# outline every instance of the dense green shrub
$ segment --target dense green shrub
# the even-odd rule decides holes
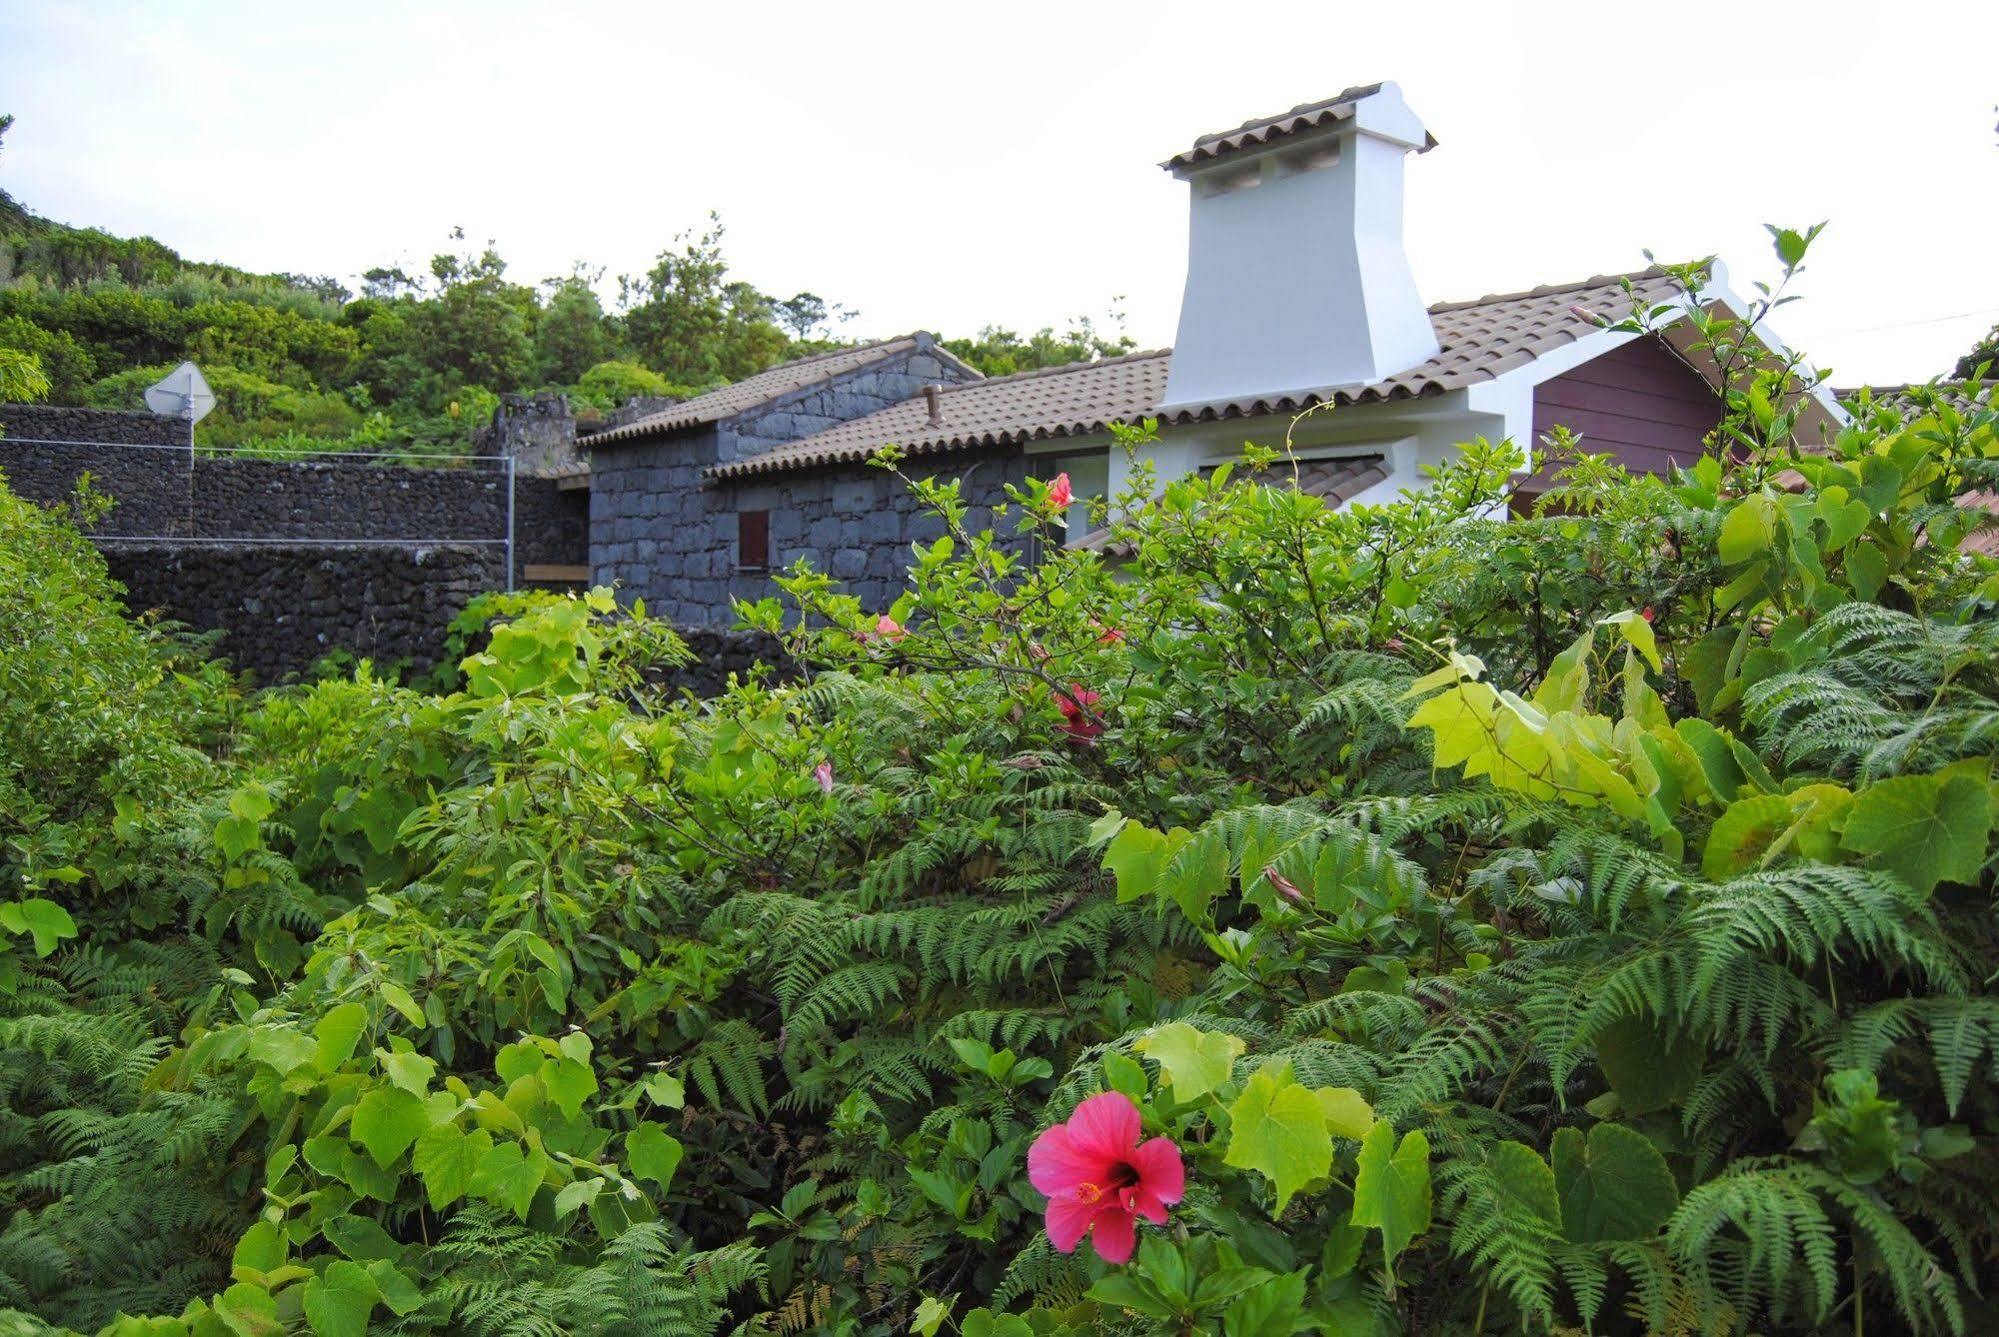
[[[911,482],[946,523],[892,608],[864,608],[802,567],[744,619],[787,638],[806,676],[693,703],[655,687],[687,651],[641,608],[539,595],[467,617],[461,679],[426,691],[356,674],[239,701],[216,673],[174,669],[175,643],[119,620],[100,566],[63,522],[8,501],[0,547],[37,607],[0,662],[47,738],[0,730],[0,924],[12,933],[0,980],[0,1300],[33,1322],[152,1331],[1275,1333],[1987,1331],[1999,1234],[1999,940],[1993,917],[1994,758],[1999,758],[1999,567],[1959,551],[1999,460],[1999,412],[1937,404],[1913,424],[1872,409],[1820,452],[1797,450],[1789,368],[1760,367],[1731,388],[1732,460],[1653,480],[1582,458],[1536,516],[1501,522],[1519,453],[1480,441],[1404,503],[1332,513],[1291,485],[1283,451],[1251,448],[1238,468],[1155,488],[1144,463],[1104,515],[1127,558],[1023,548],[1067,511],[1059,484],[1029,483],[991,533],[971,531],[953,485]],[[1741,327],[1709,320],[1701,337],[1733,366]]]

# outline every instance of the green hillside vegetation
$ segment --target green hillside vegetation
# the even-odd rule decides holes
[[[143,389],[185,358],[199,363],[220,401],[197,435],[204,445],[274,449],[394,449],[446,455],[465,452],[505,392],[566,391],[584,415],[604,412],[634,395],[683,397],[833,345],[851,312],[806,291],[782,300],[730,275],[720,219],[674,241],[647,271],[615,279],[616,300],[606,309],[603,270],[582,266],[533,286],[516,281],[494,246],[470,246],[461,229],[420,274],[379,267],[362,275],[358,294],[332,278],[299,274],[259,275],[222,265],[190,262],[154,238],[123,238],[38,217],[0,193],[0,348],[33,357],[46,378],[50,403],[139,408]],[[951,347],[993,375],[1124,351],[1130,344],[1081,320],[1060,334],[1050,327],[1026,336],[993,326]]]
[[[1962,547],[1984,514],[1956,504],[1999,471],[1999,411],[1932,395],[1915,422],[1871,406],[1822,450],[1798,449],[1794,368],[1760,365],[1737,323],[1700,313],[1698,342],[1732,372],[1724,451],[1669,479],[1578,455],[1532,517],[1503,520],[1520,452],[1479,440],[1402,503],[1327,511],[1276,449],[1158,487],[1135,428],[1133,485],[1104,511],[1128,561],[1062,548],[1026,567],[1013,540],[1061,525],[1061,489],[1027,483],[990,531],[972,529],[954,483],[908,482],[946,525],[890,608],[865,607],[802,565],[743,618],[788,639],[806,673],[692,702],[656,686],[686,645],[613,594],[510,596],[487,642],[434,691],[356,674],[251,696],[167,629],[134,621],[71,518],[0,495],[0,649],[0,1332],[192,1337],[452,1333],[1070,1337],[1993,1333],[1999,1267],[1999,564]]]

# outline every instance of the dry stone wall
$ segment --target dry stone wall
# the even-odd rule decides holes
[[[183,423],[147,414],[0,404],[0,470],[18,496],[60,505],[85,472],[116,503],[95,529],[109,566],[130,592],[130,604],[200,630],[222,633],[218,651],[265,682],[303,671],[333,651],[427,668],[442,650],[448,624],[474,595],[506,585],[507,479],[505,467],[488,462],[449,468],[410,468],[335,456],[284,460],[188,454]],[[516,584],[529,564],[582,565],[587,557],[587,493],[560,491],[552,479],[515,479]]]

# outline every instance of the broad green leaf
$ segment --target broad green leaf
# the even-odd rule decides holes
[[[321,1073],[332,1073],[352,1057],[367,1023],[367,1010],[361,1003],[349,1003],[336,1006],[321,1017],[314,1027],[317,1067]]]
[[[574,1181],[566,1185],[557,1193],[554,1204],[555,1215],[560,1219],[594,1201],[602,1191],[606,1181],[601,1178],[593,1177]]]
[[[598,1089],[598,1082],[592,1070],[587,1064],[572,1057],[549,1059],[539,1071],[548,1096],[569,1119],[577,1117],[585,1100]]]
[[[254,1061],[268,1064],[283,1076],[301,1067],[315,1063],[319,1048],[315,1040],[288,1026],[258,1026],[247,1045],[247,1056]]]
[[[1595,1038],[1596,1059],[1618,1097],[1619,1107],[1625,1114],[1640,1115],[1669,1108],[1683,1101],[1699,1076],[1702,1052],[1699,1046],[1677,1039],[1670,1045],[1663,1040],[1654,1024],[1644,1017],[1628,1015],[1609,1024]]]
[[[1983,864],[1992,823],[1991,797],[1987,786],[1969,775],[1896,777],[1859,790],[1847,819],[1843,842],[1846,849],[1877,855],[1879,863],[1900,876],[1919,892],[1928,895],[1939,881],[1972,882]]]
[[[367,1264],[367,1269],[377,1286],[383,1302],[398,1316],[407,1315],[423,1305],[423,1294],[413,1281],[388,1261],[376,1260]]]
[[[524,1077],[538,1072],[546,1059],[541,1049],[531,1041],[518,1041],[502,1046],[495,1056],[496,1071],[503,1081],[510,1084]]]
[[[16,934],[26,933],[31,935],[37,957],[48,957],[62,941],[77,936],[77,928],[68,911],[55,902],[42,898],[30,898],[21,901],[0,904],[0,926]]]
[[[1290,1064],[1262,1068],[1252,1075],[1230,1110],[1231,1126],[1225,1164],[1258,1171],[1272,1182],[1277,1192],[1276,1214],[1281,1215],[1293,1194],[1308,1183],[1329,1175],[1333,1148],[1324,1108],[1315,1092],[1295,1082]]]
[[[430,1081],[437,1067],[433,1059],[411,1052],[396,1052],[377,1050],[377,1057],[393,1085],[419,1097],[427,1096]]]
[[[280,1337],[286,1326],[279,1320],[274,1300],[263,1287],[239,1282],[228,1287],[213,1303],[215,1314],[235,1337]]]
[[[261,1218],[251,1224],[237,1243],[232,1258],[232,1274],[239,1280],[260,1280],[263,1274],[273,1271],[286,1262],[287,1246],[283,1232],[275,1222]],[[256,1274],[253,1278],[242,1276],[245,1271]]]
[[[401,1257],[404,1248],[379,1223],[368,1217],[349,1214],[336,1217],[326,1221],[321,1231],[326,1240],[349,1258],[363,1264],[380,1260],[393,1262]]]
[[[1245,1051],[1245,1043],[1237,1037],[1217,1032],[1204,1032],[1186,1023],[1177,1021],[1155,1028],[1137,1041],[1134,1047],[1141,1053],[1158,1063],[1177,1102],[1188,1103],[1213,1090],[1229,1080],[1234,1060]]]
[[[423,1012],[409,992],[401,986],[389,981],[378,981],[376,987],[383,1000],[413,1026],[423,1028],[428,1024]]]
[[[955,1296],[944,1299],[926,1295],[921,1300],[911,1320],[912,1329],[923,1337],[934,1337],[951,1314]]]
[[[1329,1133],[1335,1137],[1356,1140],[1363,1138],[1376,1119],[1368,1102],[1353,1088],[1326,1087],[1315,1090]]]
[[[1428,1142],[1422,1131],[1410,1130],[1397,1145],[1394,1128],[1385,1120],[1378,1120],[1362,1140],[1354,1184],[1352,1221],[1358,1225],[1375,1227],[1382,1232],[1385,1257],[1392,1263],[1414,1238],[1426,1232],[1431,1222],[1432,1198]]]
[[[303,1302],[305,1316],[317,1337],[364,1337],[368,1329],[368,1318],[380,1296],[375,1280],[365,1268],[353,1262],[342,1260],[329,1264],[321,1276],[311,1278],[305,1284]]]
[[[1722,523],[1718,538],[1718,553],[1724,563],[1734,565],[1751,559],[1770,549],[1774,541],[1780,512],[1777,500],[1765,493],[1756,493],[1744,498],[1729,513]]]
[[[1227,1337],[1291,1337],[1305,1320],[1304,1308],[1307,1288],[1307,1271],[1302,1269],[1278,1277],[1245,1293],[1230,1303],[1224,1314],[1223,1330]]]
[[[350,1135],[365,1148],[378,1166],[387,1169],[430,1125],[429,1113],[419,1097],[399,1087],[375,1087],[362,1097],[355,1109],[350,1126]]]
[[[422,1178],[431,1208],[438,1210],[462,1197],[471,1190],[473,1178],[486,1153],[493,1145],[491,1136],[483,1128],[464,1133],[454,1123],[444,1122],[433,1126],[420,1135],[413,1146],[411,1163],[413,1171]]]
[[[496,1144],[485,1153],[473,1179],[472,1192],[499,1206],[506,1207],[524,1221],[548,1166],[547,1156],[538,1149],[531,1149],[524,1153],[521,1144],[509,1141]]]
[[[1553,1166],[1566,1236],[1576,1244],[1649,1239],[1656,1234],[1679,1204],[1679,1191],[1662,1155],[1646,1136],[1624,1125],[1606,1122],[1595,1125],[1586,1137],[1574,1128],[1559,1129],[1553,1140]]]
[[[1559,1234],[1562,1228],[1562,1216],[1554,1172],[1545,1159],[1534,1149],[1515,1141],[1503,1141],[1488,1149],[1488,1164],[1495,1181],[1508,1198],[1542,1220],[1551,1234]]]
[[[642,1122],[627,1136],[625,1142],[626,1163],[634,1177],[653,1179],[663,1190],[668,1188],[684,1153],[681,1143],[666,1133],[659,1123]]]
[[[260,826],[257,822],[237,815],[229,815],[218,820],[213,835],[216,845],[230,861],[241,859],[247,852],[260,846],[262,842]]]
[[[1795,818],[1789,796],[1777,794],[1753,794],[1732,802],[1712,826],[1702,860],[1703,872],[1710,878],[1721,881],[1756,866],[1773,842],[1792,826]]]
[[[1122,903],[1149,897],[1159,890],[1159,877],[1171,855],[1190,838],[1191,833],[1182,827],[1164,832],[1154,831],[1136,822],[1126,822],[1106,847],[1103,863],[1115,876],[1118,900]]]

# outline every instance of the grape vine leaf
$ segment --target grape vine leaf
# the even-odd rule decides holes
[[[416,1096],[400,1087],[386,1086],[373,1089],[359,1101],[352,1117],[350,1132],[381,1168],[386,1169],[429,1127],[429,1115],[424,1103]]]
[[[1571,1243],[1592,1243],[1645,1239],[1655,1235],[1679,1204],[1679,1189],[1662,1155],[1646,1136],[1625,1125],[1606,1122],[1595,1125],[1586,1137],[1573,1127],[1559,1130],[1553,1139],[1553,1169],[1560,1199],[1563,1228]]]
[[[1155,1028],[1136,1042],[1135,1049],[1159,1064],[1176,1101],[1185,1104],[1215,1089],[1230,1078],[1234,1061],[1245,1049],[1245,1043],[1237,1037],[1216,1032],[1204,1032],[1184,1022],[1177,1021]]]
[[[314,1333],[321,1337],[366,1337],[369,1316],[380,1296],[375,1280],[366,1269],[350,1261],[340,1260],[329,1264],[322,1275],[311,1278],[305,1284],[303,1296],[304,1313]]]
[[[681,1143],[666,1133],[657,1122],[642,1122],[626,1137],[625,1146],[627,1164],[635,1177],[653,1179],[663,1190],[668,1187],[684,1153]]]
[[[1362,1140],[1355,1177],[1351,1220],[1357,1225],[1377,1227],[1382,1232],[1385,1257],[1392,1263],[1414,1238],[1427,1231],[1431,1222],[1432,1192],[1427,1138],[1419,1130],[1411,1130],[1397,1143],[1393,1127],[1385,1120],[1377,1120]]]
[[[422,1178],[432,1210],[438,1210],[469,1193],[478,1167],[493,1144],[491,1136],[482,1128],[466,1134],[452,1123],[444,1122],[431,1127],[418,1138],[412,1151],[412,1168]]]
[[[367,1009],[360,1003],[345,1003],[332,1008],[313,1027],[316,1044],[316,1062],[320,1073],[332,1073],[352,1057],[367,1022]]]
[[[1332,1159],[1332,1139],[1326,1124],[1326,1116],[1317,1094],[1294,1080],[1289,1062],[1260,1069],[1252,1075],[1230,1110],[1231,1128],[1225,1164],[1255,1170],[1271,1180],[1277,1192],[1276,1213],[1281,1215],[1293,1194],[1306,1184],[1329,1175]]]
[[[1846,823],[1843,844],[1849,850],[1876,855],[1882,866],[1898,874],[1920,893],[1929,894],[1939,881],[1974,881],[1984,860],[1992,819],[1991,794],[1984,783],[1969,774],[1896,777],[1876,783],[1858,793]]]

